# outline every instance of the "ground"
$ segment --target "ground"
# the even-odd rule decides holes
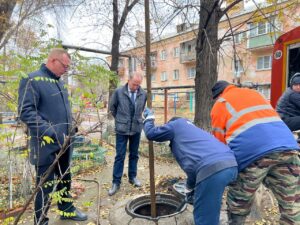
[[[122,182],[121,189],[113,196],[108,196],[107,192],[111,185],[113,160],[115,155],[115,150],[109,146],[106,155],[106,163],[99,167],[85,172],[78,176],[74,177],[75,190],[81,192],[75,201],[75,205],[86,213],[87,213],[89,217],[88,221],[81,222],[67,221],[61,221],[55,210],[56,209],[55,205],[52,206],[49,214],[50,220],[49,225],[69,225],[73,224],[84,225],[90,225],[97,224],[97,208],[100,212],[99,217],[99,224],[104,225],[109,225],[109,210],[119,201],[130,198],[130,196],[136,196],[144,193],[149,194],[149,158],[141,155],[138,166],[138,178],[142,181],[143,185],[141,188],[136,188],[128,183],[127,174],[127,161],[125,162],[124,175]],[[159,159],[155,161],[155,180],[157,192],[166,192],[170,191],[170,181],[180,178],[184,178],[185,176],[183,172],[176,163],[169,158],[167,159]],[[264,201],[264,205],[258,211],[263,212],[264,220],[248,221],[248,225],[252,224],[263,225],[272,224],[277,224],[274,220],[274,215],[272,207],[269,206],[270,201]],[[20,224],[31,225],[33,224],[32,215],[32,211],[28,210],[24,215]],[[225,203],[223,206],[222,225],[226,225],[225,210]],[[268,199],[268,195],[264,195],[264,199]],[[99,192],[98,190],[97,181],[99,184]],[[99,198],[99,203],[97,203],[97,198]],[[272,221],[268,218],[273,218]],[[267,212],[269,216],[266,215]]]

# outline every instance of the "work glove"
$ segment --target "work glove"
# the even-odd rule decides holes
[[[150,109],[146,107],[143,113],[143,115],[144,121],[142,122],[146,122],[148,120],[154,120],[155,119],[154,112]]]
[[[186,188],[185,191],[185,202],[189,204],[193,205],[194,197],[194,189],[190,189]]]

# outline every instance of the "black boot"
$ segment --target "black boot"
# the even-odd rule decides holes
[[[246,217],[248,216],[244,215],[245,216],[229,213],[228,214],[228,225],[244,225],[246,220]]]

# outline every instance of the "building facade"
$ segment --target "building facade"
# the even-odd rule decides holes
[[[292,19],[300,16],[300,11],[297,5],[288,6],[289,1],[283,1],[275,7],[272,5],[265,5],[263,10],[256,10],[251,6],[247,5],[244,1],[235,9],[230,14],[230,21],[223,19],[219,24],[219,38],[223,40],[219,53],[218,62],[218,79],[240,84],[244,86],[254,87],[268,98],[270,98],[271,68],[272,64],[272,52],[274,43],[281,34],[290,30],[300,25],[300,23]],[[181,24],[177,26],[177,32],[171,35],[165,36],[151,42],[151,84],[152,88],[162,88],[194,85],[194,80],[196,72],[196,53],[195,49],[196,45],[197,25]],[[119,75],[122,83],[127,82],[128,74],[132,71],[139,71],[145,74],[145,48],[143,42],[139,42],[135,47],[122,53],[133,56],[130,59],[122,58],[119,65]],[[142,33],[138,31],[138,36],[137,40],[141,40]],[[143,82],[143,87],[146,87],[146,78]],[[187,92],[187,99],[190,95]]]

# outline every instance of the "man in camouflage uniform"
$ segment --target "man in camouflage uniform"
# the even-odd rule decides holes
[[[300,170],[299,147],[291,132],[272,107],[258,92],[245,88],[239,88],[232,85],[225,81],[218,81],[212,89],[213,97],[216,101],[212,109],[211,114],[213,133],[219,140],[227,144],[235,153],[238,164],[239,174],[236,182],[230,186],[227,197],[227,202],[229,213],[229,225],[241,225],[245,224],[246,217],[250,212],[254,197],[256,191],[262,183],[271,190],[278,202],[280,213],[280,219],[279,223],[282,225],[300,225],[300,191],[299,184]]]

